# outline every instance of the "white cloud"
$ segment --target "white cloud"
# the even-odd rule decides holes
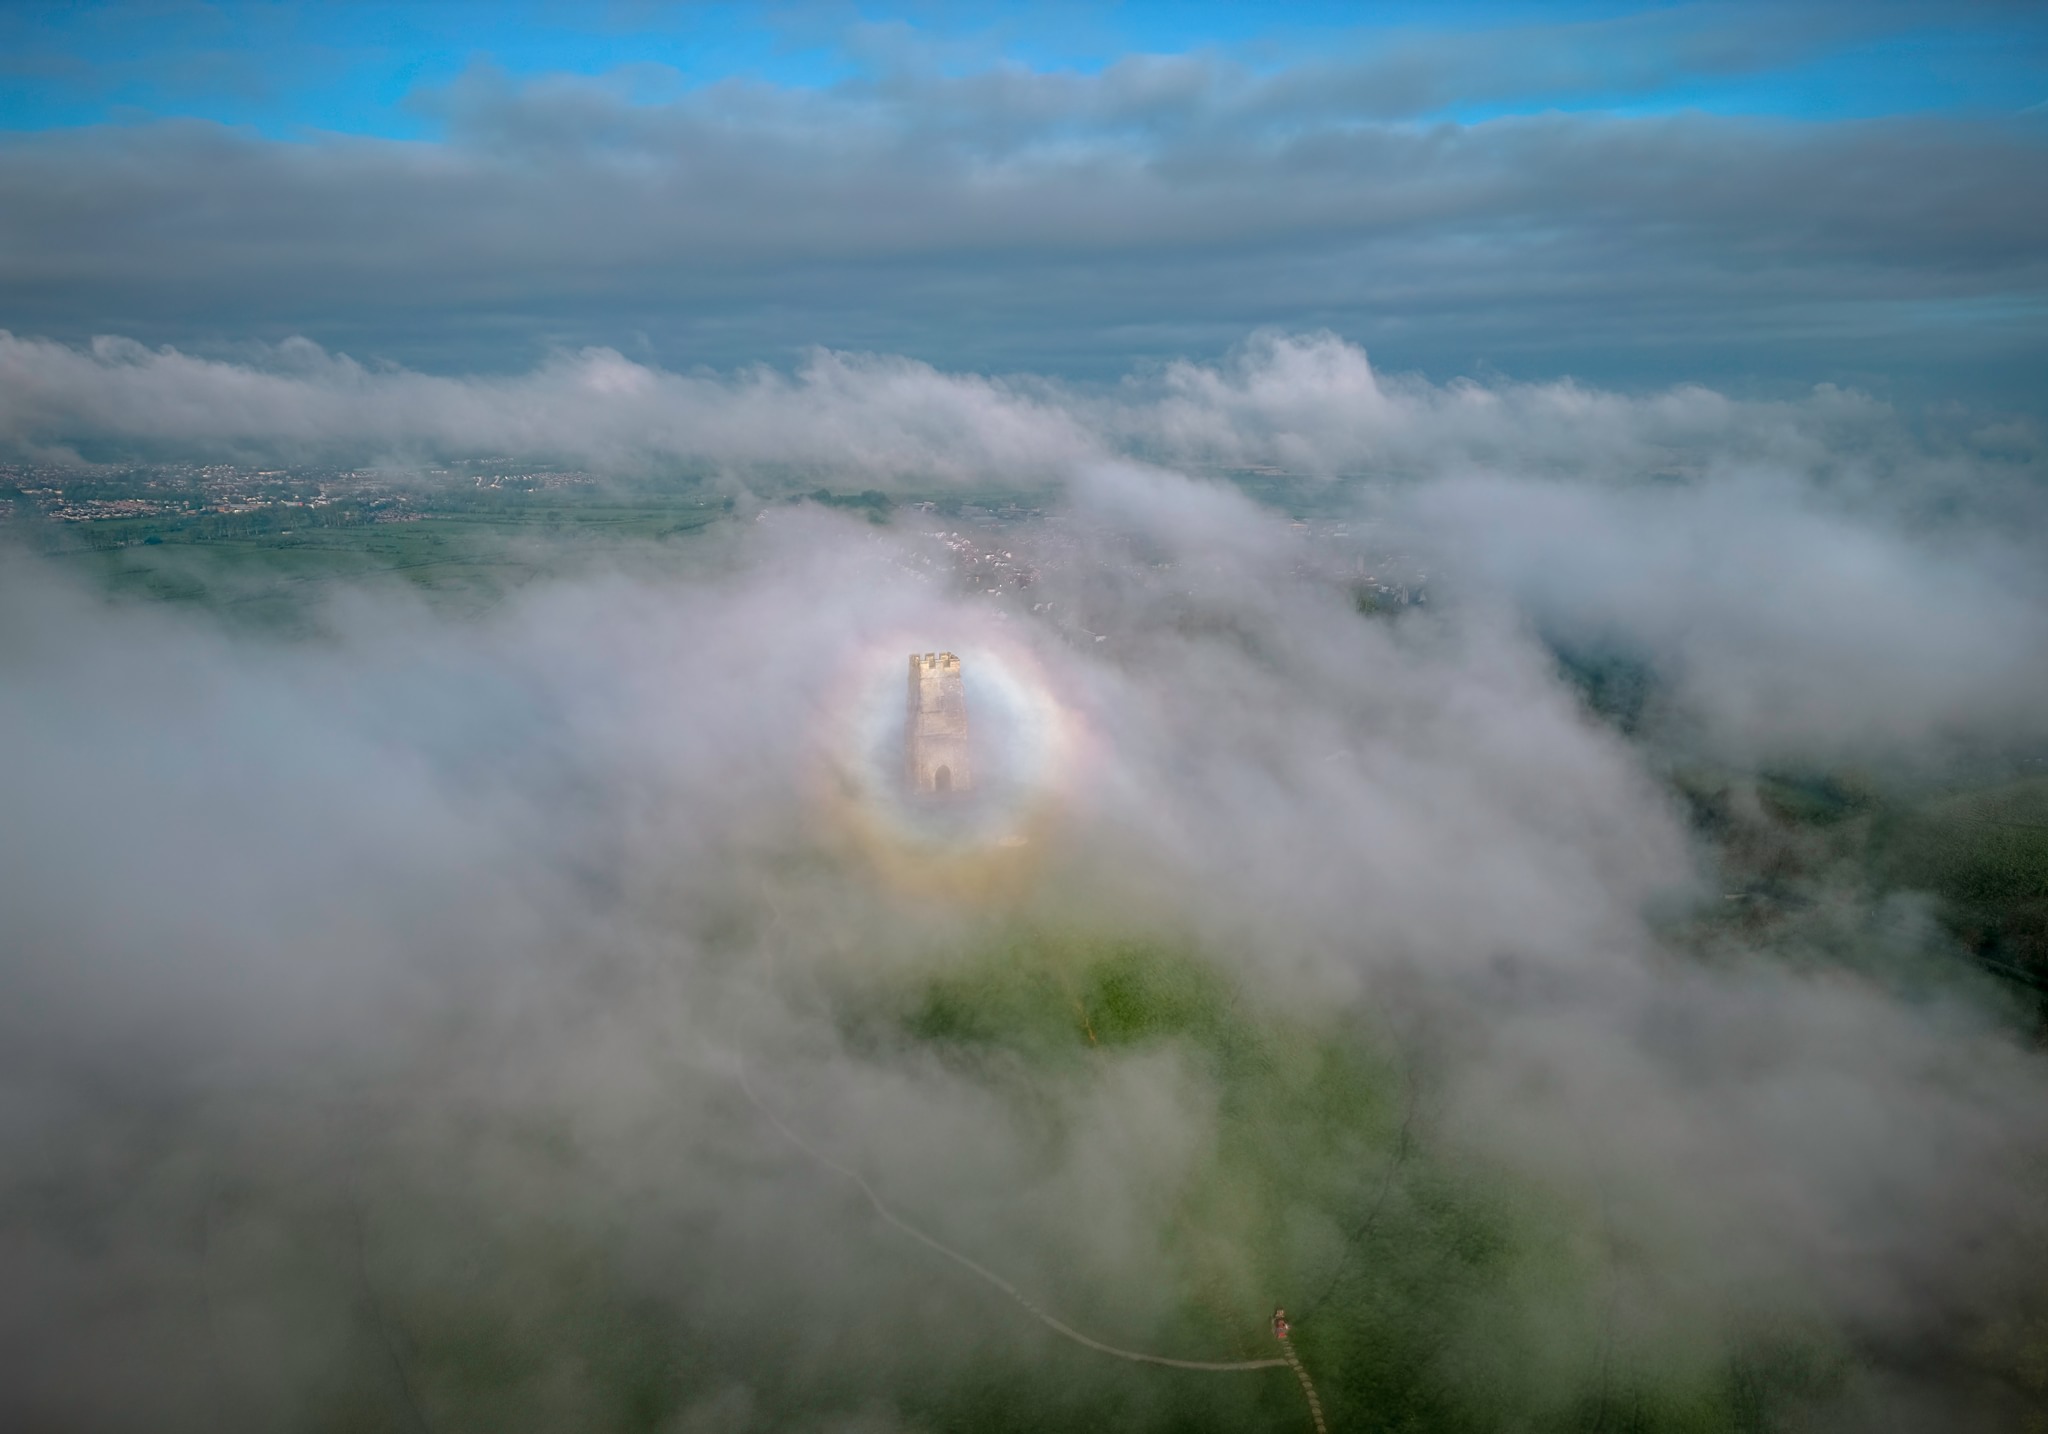
[[[313,1388],[340,1350],[311,1291],[281,1306],[263,1227],[325,1229],[304,1207],[342,1159],[372,1201],[369,1266],[394,1303],[458,1287],[442,1252],[513,1238],[621,1240],[651,1304],[739,1342],[705,1387],[775,1402],[848,1387],[864,1398],[1003,1358],[1049,1358],[1014,1315],[881,1237],[859,1201],[765,1131],[722,1072],[742,1042],[787,1115],[857,1157],[917,1219],[1122,1329],[1152,1330],[1183,1255],[1162,1216],[1210,1147],[1217,1088],[1202,1064],[1146,1047],[1103,1056],[1101,1080],[1044,1078],[1021,1110],[997,1073],[847,1036],[842,1019],[1016,920],[1193,942],[1259,1005],[1315,1030],[1374,1029],[1406,1056],[1432,1104],[1422,1130],[1443,1151],[1550,1191],[1566,1227],[1594,1208],[1633,1335],[1711,1359],[1747,1320],[1825,1316],[1897,1340],[1925,1334],[1925,1309],[1998,1310],[1997,1274],[1968,1244],[1987,1226],[2024,1260],[2039,1217],[2021,1166],[2044,1149],[2041,1061],[1966,1007],[1911,1008],[1850,977],[1793,974],[1754,952],[1718,971],[1684,966],[1651,916],[1698,880],[1685,830],[1632,748],[1583,714],[1519,619],[1491,601],[1396,625],[1364,621],[1311,569],[1285,523],[1226,486],[1123,460],[1075,465],[1061,562],[1048,562],[1043,593],[1115,637],[1100,645],[1017,624],[1093,737],[1094,759],[1033,884],[993,911],[897,891],[836,842],[806,777],[847,657],[890,631],[974,630],[975,601],[916,582],[892,536],[808,510],[776,510],[705,576],[540,586],[473,626],[359,595],[334,609],[331,639],[301,648],[221,635],[197,617],[106,606],[19,564],[0,575],[0,744],[17,758],[4,767],[9,1168],[69,1196],[102,1240],[82,1252],[30,1219],[9,1301],[17,1400],[80,1398],[107,1423],[129,1418],[123,1386],[85,1383],[77,1362],[95,1330],[154,1352],[138,1368],[204,1366],[179,1292],[192,1264],[170,1235],[212,1209],[211,1278],[270,1319],[227,1345],[251,1358],[282,1341]],[[798,378],[674,379],[602,359],[478,388],[481,413],[530,384],[561,398],[599,374],[614,415],[656,413],[647,392],[734,396],[774,432],[721,428],[736,453],[811,451],[849,422],[884,446],[979,401],[1003,412],[966,456],[937,448],[934,467],[990,462],[1003,424],[1050,412],[1033,453],[1102,452],[1100,409],[899,364],[827,361]],[[128,381],[266,384],[309,408],[447,390],[322,359],[295,378],[118,352],[78,362]],[[1544,481],[1501,491],[1531,507],[1509,527],[1601,553],[1628,597],[1632,494]],[[1497,509],[1484,490],[1421,483],[1416,511],[1454,534]],[[89,1201],[105,1150],[146,1172],[151,1201],[106,1212]],[[570,1423],[606,1394],[568,1346],[547,1394]],[[1390,404],[1418,432],[1471,397],[1417,392]],[[1548,1327],[1508,1291],[1474,1328]],[[1742,488],[1705,488],[1705,514],[1771,513]],[[508,1285],[492,1308],[513,1321],[544,1318],[544,1296]],[[1512,589],[1519,548],[1472,565]],[[191,1169],[226,1171],[236,1196],[216,1205]],[[1589,536],[1564,491],[1623,534]],[[1725,592],[1688,578],[1708,619]],[[789,1340],[819,1374],[791,1383]],[[1323,452],[1358,440],[1333,421]]]
[[[445,377],[364,365],[299,340],[236,363],[105,339],[89,349],[0,335],[0,440],[20,454],[60,453],[73,443],[188,455],[355,461],[491,453],[564,461],[619,473],[707,472],[736,483],[900,487],[992,484],[1061,489],[1081,474],[1126,474],[1079,490],[1136,512],[1170,469],[1278,468],[1306,494],[1336,482],[1436,566],[1441,594],[1511,603],[1561,639],[1656,664],[1713,743],[1751,755],[1890,749],[1930,739],[2039,736],[2047,703],[2048,604],[2038,543],[2043,513],[2039,438],[2024,426],[1927,438],[1884,403],[1827,387],[1798,402],[1738,400],[1695,385],[1637,398],[1570,383],[1431,383],[1377,373],[1361,350],[1333,338],[1267,336],[1217,366],[1182,362],[1097,390],[1036,378],[947,373],[908,359],[817,351],[795,371],[675,374],[599,349],[563,355],[524,375]],[[1186,501],[1159,501],[1152,523],[1189,510]]]

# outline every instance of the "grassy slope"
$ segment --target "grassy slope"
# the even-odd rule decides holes
[[[1731,1430],[1776,1428],[1785,1410],[1840,1381],[1834,1360],[1805,1338],[1768,1338],[1740,1351],[1707,1348],[1632,1358],[1602,1318],[1603,1271],[1582,1219],[1531,1188],[1435,1155],[1408,1115],[1401,1075],[1362,1038],[1313,1030],[1262,1012],[1212,964],[1155,944],[1024,934],[971,956],[927,986],[902,1022],[909,1039],[937,1046],[963,1073],[1015,1071],[1014,1062],[984,1060],[991,1051],[1025,1058],[1025,1069],[1079,1071],[1143,1047],[1174,1046],[1215,1085],[1219,1120],[1213,1157],[1177,1196],[1172,1240],[1184,1263],[1174,1320],[1159,1334],[1185,1348],[1228,1348],[1279,1302],[1291,1308],[1297,1347],[1318,1384],[1334,1427],[1420,1430],[1547,1429]],[[1160,1428],[1305,1428],[1301,1394],[1285,1376],[1219,1391],[1212,1376],[1189,1376],[1172,1390],[1172,1414]],[[952,1399],[932,1408],[938,1427],[1090,1427],[1078,1409],[1071,1425],[1047,1421],[1043,1407],[1012,1425],[983,1424],[984,1412]]]
[[[1171,1286],[1138,1303],[1158,1312],[1151,1328],[1117,1320],[1102,1309],[1099,1271],[1012,1272],[1065,1318],[1121,1343],[1201,1358],[1265,1358],[1275,1349],[1264,1323],[1276,1302],[1294,1317],[1296,1346],[1317,1384],[1334,1431],[1764,1431],[1800,1427],[1800,1415],[1848,1388],[1846,1363],[1824,1332],[1757,1330],[1726,1346],[1700,1331],[1689,1348],[1647,1349],[1613,1319],[1606,1292],[1607,1259],[1593,1214],[1434,1149],[1400,1074],[1368,1041],[1261,1012],[1219,966],[1148,941],[1012,930],[959,957],[936,976],[866,987],[844,1003],[847,1038],[876,1061],[937,1058],[958,1077],[1018,1103],[1057,1141],[1062,1103],[1047,1091],[1097,1081],[1117,1062],[1172,1050],[1195,1079],[1212,1083],[1217,1116],[1211,1154],[1165,1197]],[[1182,1373],[1129,1365],[1046,1337],[1028,1315],[879,1222],[856,1213],[843,1240],[848,1269],[880,1270],[913,1298],[976,1311],[973,1357],[919,1358],[887,1342],[923,1318],[891,1308],[835,1316],[788,1291],[758,1295],[730,1230],[667,1228],[659,1210],[622,1205],[615,1172],[579,1152],[575,1131],[534,1115],[463,1116],[459,1137],[471,1158],[454,1166],[436,1155],[440,1137],[390,1134],[373,1121],[359,1160],[360,1177],[215,1187],[213,1298],[231,1334],[270,1304],[329,1332],[316,1372],[282,1398],[250,1402],[266,1385],[283,1397],[291,1375],[258,1361],[233,1370],[227,1401],[264,1414],[268,1427],[668,1431],[727,1399],[719,1428],[807,1428],[887,1409],[915,1430],[1308,1431],[1300,1388],[1284,1369],[1241,1374]],[[649,1276],[647,1241],[675,1240],[678,1251],[723,1249],[716,1292]],[[814,1172],[824,1196],[859,1204],[828,1172]],[[751,1238],[793,1240],[800,1232],[756,1231]]]

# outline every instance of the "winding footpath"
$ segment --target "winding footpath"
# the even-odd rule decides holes
[[[1008,1296],[1034,1318],[1064,1338],[1088,1349],[1131,1362],[1197,1372],[1243,1372],[1285,1367],[1293,1371],[1304,1392],[1317,1434],[1328,1434],[1319,1398],[1289,1339],[1285,1320],[1277,1311],[1273,1328],[1281,1350],[1281,1358],[1225,1361],[1187,1360],[1122,1348],[1097,1339],[1070,1326],[1039,1306],[1003,1277],[898,1216],[859,1172],[811,1145],[775,1114],[753,1089],[742,1062],[736,1059],[734,1068],[738,1086],[751,1104],[785,1139],[813,1161],[854,1183],[882,1221],[960,1266]]]

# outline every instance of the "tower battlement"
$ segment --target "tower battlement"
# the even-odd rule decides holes
[[[959,657],[949,651],[909,655],[909,678],[905,736],[905,782],[911,792],[938,794],[962,793],[973,789],[969,744],[969,731]]]

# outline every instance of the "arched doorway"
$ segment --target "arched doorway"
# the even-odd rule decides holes
[[[934,774],[934,791],[941,793],[949,793],[952,788],[952,775],[949,766],[941,765],[936,770]]]

